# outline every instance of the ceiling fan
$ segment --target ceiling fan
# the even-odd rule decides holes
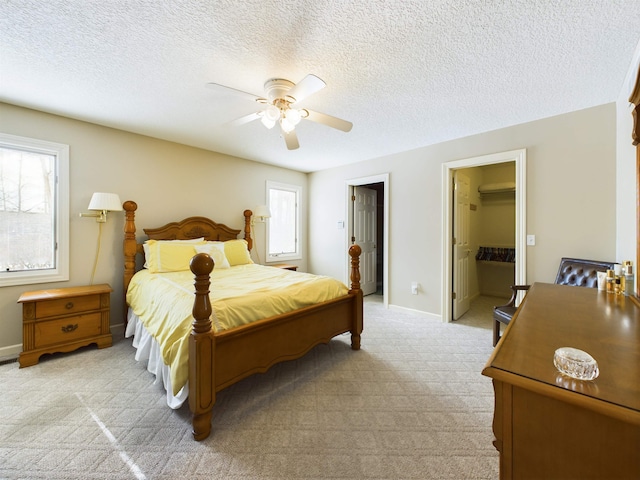
[[[274,78],[269,79],[264,83],[265,96],[263,97],[215,83],[207,83],[206,86],[222,93],[227,93],[249,99],[261,104],[260,110],[231,121],[231,125],[242,125],[258,119],[269,129],[273,128],[277,123],[280,127],[288,149],[293,150],[299,148],[299,144],[295,130],[295,126],[304,118],[348,133],[352,128],[353,124],[348,121],[304,108],[295,108],[296,104],[325,87],[326,83],[317,76],[309,74],[296,84],[286,79]]]

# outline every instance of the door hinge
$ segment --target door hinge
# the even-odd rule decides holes
[[[453,237],[452,241],[452,245],[456,245],[457,244],[457,240],[456,237]]]
[[[452,299],[455,300],[457,296],[456,293],[457,292],[452,292]]]

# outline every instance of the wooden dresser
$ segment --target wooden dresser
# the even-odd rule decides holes
[[[100,348],[112,346],[112,336],[110,330],[110,295],[112,288],[106,284],[24,292],[17,302],[23,304],[23,351],[19,357],[20,368],[37,364],[41,355],[46,353],[69,352],[81,347],[94,343]]]
[[[483,370],[483,374],[492,378],[495,392],[494,445],[500,453],[500,479],[640,479],[640,311],[628,297],[614,295],[588,288],[536,283],[532,287]],[[553,363],[554,351],[561,347],[574,347],[590,353],[598,362],[600,375],[592,381],[575,380],[559,373]]]

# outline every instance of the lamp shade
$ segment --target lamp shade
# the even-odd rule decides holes
[[[267,218],[271,217],[270,211],[266,205],[258,205],[253,212],[254,217]]]
[[[101,193],[97,192],[93,194],[88,207],[89,210],[108,211],[123,211],[122,204],[118,195],[113,193]]]

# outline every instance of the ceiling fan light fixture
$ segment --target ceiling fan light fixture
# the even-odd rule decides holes
[[[294,130],[295,126],[295,125],[290,122],[287,118],[281,118],[280,123],[282,129],[285,133],[289,133]]]
[[[263,115],[261,119],[261,123],[267,128],[270,129],[274,127],[276,122],[275,120],[268,119],[266,115]]]
[[[296,84],[288,80],[280,78],[270,78],[264,83],[265,98],[230,87],[213,83],[207,83],[208,88],[221,89],[235,95],[250,99],[262,105],[257,111],[239,118],[229,123],[235,126],[243,125],[258,119],[266,128],[271,129],[278,123],[288,149],[293,150],[300,148],[295,127],[304,119],[345,132],[351,131],[353,124],[345,120],[311,110],[292,108],[293,105],[326,87],[325,82],[313,74],[309,74]]]
[[[271,123],[271,121],[275,123],[280,117],[280,109],[271,103],[266,109],[265,111],[264,118],[268,119]]]
[[[289,122],[294,126],[295,126],[301,121],[302,117],[300,111],[296,109],[289,109],[284,112],[285,116],[285,119]]]

